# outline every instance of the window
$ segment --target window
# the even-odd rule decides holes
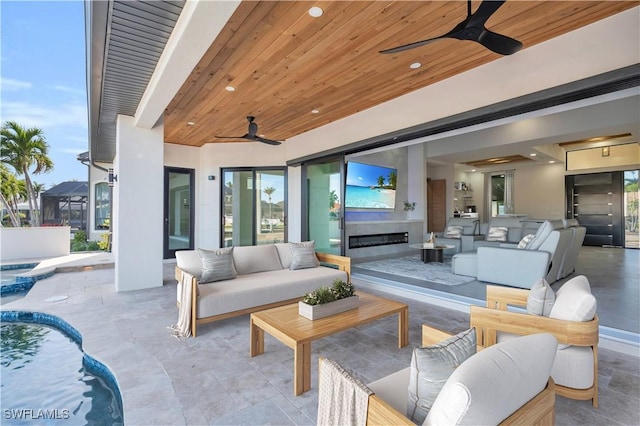
[[[488,187],[489,191],[487,191],[489,197],[488,204],[489,208],[488,217],[492,217],[507,214],[513,214],[515,210],[513,197],[514,179],[514,170],[498,172],[493,173],[488,176]]]
[[[95,230],[106,230],[110,229],[110,189],[107,182],[103,182],[95,184]]]

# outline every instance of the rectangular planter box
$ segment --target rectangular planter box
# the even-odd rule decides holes
[[[359,302],[359,297],[355,294],[354,296],[324,304],[316,305],[310,305],[306,304],[301,301],[299,303],[299,315],[311,320],[313,320],[325,317],[349,310],[358,308]]]

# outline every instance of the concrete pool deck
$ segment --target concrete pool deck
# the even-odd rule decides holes
[[[165,262],[164,285],[151,289],[117,293],[114,284],[114,268],[108,267],[110,254],[53,260],[43,266],[61,268],[56,274],[40,281],[22,298],[2,302],[2,310],[23,310],[44,312],[59,316],[78,330],[83,335],[83,349],[91,356],[108,366],[116,378],[122,395],[125,425],[246,424],[315,424],[317,409],[317,368],[312,368],[312,389],[297,398],[292,393],[293,351],[269,336],[265,336],[265,354],[254,358],[249,357],[249,320],[247,315],[201,326],[197,338],[179,340],[171,336],[167,327],[177,321],[176,283],[173,277],[174,263]],[[412,349],[420,343],[420,325],[426,323],[450,332],[459,332],[468,327],[468,314],[368,289],[366,281],[354,279],[354,286],[409,304],[410,344],[405,348],[397,350],[397,319],[390,317],[320,340],[312,348],[312,362],[315,366],[320,355],[333,359],[360,376],[366,384],[409,365]],[[638,358],[600,348],[600,408],[593,409],[589,401],[575,401],[557,396],[556,424],[640,424],[640,414],[637,409],[640,393],[640,366]]]

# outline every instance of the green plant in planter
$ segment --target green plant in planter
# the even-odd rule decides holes
[[[333,282],[332,287],[320,287],[317,289],[304,295],[302,302],[309,305],[318,305],[327,303],[349,297],[355,295],[355,290],[352,284],[338,279]]]

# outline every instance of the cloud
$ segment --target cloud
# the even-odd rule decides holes
[[[64,148],[62,149],[58,149],[57,151],[67,154],[79,155],[78,154],[88,151],[87,150],[87,148],[83,149],[71,148]]]
[[[78,103],[62,103],[56,106],[47,106],[37,105],[26,102],[15,102],[5,101],[2,105],[2,112],[3,120],[15,121],[23,126],[30,127],[37,127],[41,129],[46,133],[48,129],[56,127],[70,127],[84,129],[86,130],[88,126],[87,109],[85,105]]]
[[[57,85],[53,85],[55,86],[51,86],[52,89],[63,92],[68,93],[79,96],[86,97],[86,92],[83,90],[67,86]]]
[[[0,77],[0,85],[2,91],[16,91],[26,89],[32,89],[32,83],[30,82],[4,78]]]

